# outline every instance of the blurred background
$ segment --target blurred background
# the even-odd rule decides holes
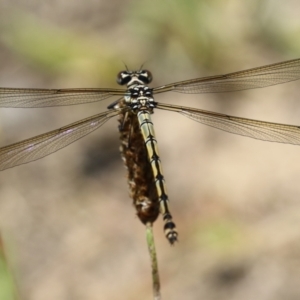
[[[278,1],[198,0],[149,1],[121,0],[110,1],[98,0],[74,1],[0,0],[0,87],[66,88],[116,87],[116,74],[126,66],[137,70],[142,64],[154,74],[152,87],[187,79],[231,72],[300,57],[300,2],[295,0]],[[264,142],[230,134],[210,128],[171,112],[156,111],[153,117],[171,203],[170,207],[179,232],[179,243],[171,248],[163,235],[161,218],[154,225],[163,299],[231,299],[300,299],[300,147]],[[112,120],[88,136],[45,159],[0,172],[0,299],[52,299],[152,299],[151,272],[145,237],[145,229],[136,216],[128,194],[126,171],[120,158],[117,122]],[[267,88],[234,93],[195,95],[169,93],[156,97],[157,101],[182,105],[266,121],[300,125],[299,81]],[[38,109],[0,109],[0,143],[4,146],[60,127],[105,110],[112,100],[87,105]]]

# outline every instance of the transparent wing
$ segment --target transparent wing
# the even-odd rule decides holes
[[[295,80],[300,79],[300,59],[291,60],[264,66],[246,70],[222,75],[213,76],[183,81],[158,87],[153,89],[154,93],[159,93],[169,91],[173,91],[183,93],[205,93],[226,92],[265,87]]]
[[[111,118],[119,114],[119,110],[110,110],[79,121],[58,129],[28,139],[11,145],[0,148],[0,170],[2,170],[33,161],[41,158],[59,150],[90,133],[98,128]]]
[[[18,107],[23,108],[30,108],[58,106],[72,105],[79,104],[95,102],[103,100],[115,95],[124,95],[125,91],[120,89],[34,89],[12,88],[0,88],[0,107],[7,107],[14,108]]]
[[[208,111],[186,107],[163,104],[159,103],[156,108],[178,112],[183,115],[191,119],[206,125],[220,129],[231,133],[266,141],[300,145],[300,126],[289,125],[262,121],[226,115]]]

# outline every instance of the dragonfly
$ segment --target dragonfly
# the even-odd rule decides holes
[[[231,133],[266,141],[300,145],[300,126],[274,123],[239,117],[189,107],[159,103],[154,100],[154,95],[167,92],[175,92],[189,94],[216,93],[229,92],[265,87],[300,79],[300,59],[286,61],[227,74],[199,78],[168,84],[153,88],[148,87],[152,80],[152,73],[142,68],[136,71],[126,70],[119,73],[117,77],[117,83],[125,88],[54,89],[0,88],[0,107],[19,108],[35,108],[81,104],[101,101],[116,95],[118,99],[109,105],[106,111],[100,113],[52,131],[0,148],[0,171],[37,160],[61,149],[99,128],[107,121],[118,116],[121,145],[121,153],[128,172],[128,181],[137,214],[143,224],[152,224],[160,214],[164,221],[164,233],[170,244],[174,244],[178,239],[176,227],[169,209],[169,200],[161,163],[151,115],[157,109],[176,112],[197,122]]]

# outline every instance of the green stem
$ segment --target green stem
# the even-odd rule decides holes
[[[152,274],[153,290],[154,300],[159,300],[161,299],[160,288],[160,284],[158,268],[156,252],[155,248],[153,232],[151,223],[146,224],[146,231],[147,243],[151,261]]]

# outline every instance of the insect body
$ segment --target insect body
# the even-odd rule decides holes
[[[151,89],[144,84],[151,82],[152,78],[150,71],[143,71],[131,72],[125,71],[120,73],[117,82],[121,84],[128,81],[127,86],[129,94],[125,96],[123,101],[119,104],[125,111],[121,116],[120,122],[121,140],[122,141],[121,150],[125,164],[128,170],[129,184],[131,191],[131,196],[134,201],[138,216],[144,224],[153,223],[161,212],[165,223],[164,227],[165,235],[172,245],[177,239],[177,232],[168,207],[168,197],[162,169],[162,165],[159,156],[158,148],[153,125],[150,115],[156,106]],[[126,105],[129,109],[126,112]]]

